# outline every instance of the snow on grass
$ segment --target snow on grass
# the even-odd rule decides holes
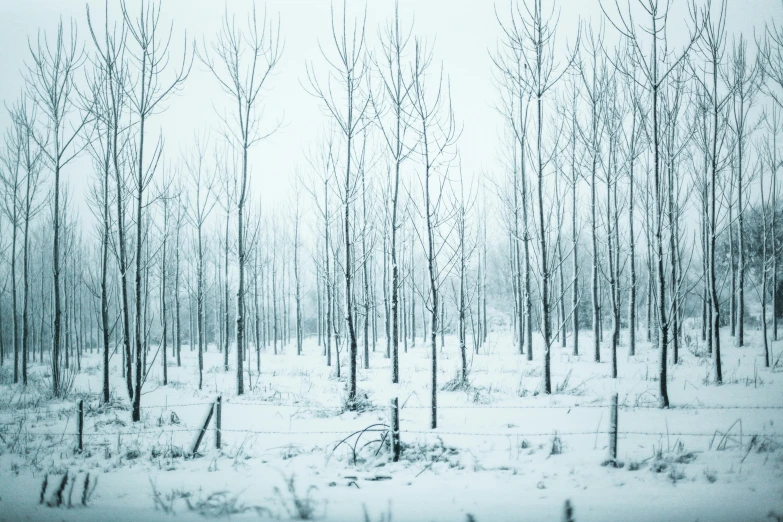
[[[610,352],[602,350],[602,363],[592,362],[592,355],[571,356],[571,347],[553,347],[552,378],[558,394],[540,395],[542,346],[534,346],[534,362],[518,354],[509,335],[494,333],[480,353],[470,355],[469,386],[439,393],[438,430],[429,430],[430,352],[420,341],[401,356],[401,383],[393,386],[383,339],[370,359],[370,370],[359,369],[359,391],[371,407],[361,412],[342,411],[345,381],[335,377],[336,367],[328,368],[315,339],[307,339],[301,357],[290,344],[278,356],[261,350],[261,374],[257,375],[255,352],[250,353],[250,390],[242,397],[235,396],[235,372],[222,370],[222,356],[212,345],[205,355],[204,389],[197,390],[197,353],[184,345],[181,368],[169,361],[169,385],[163,386],[159,360],[148,376],[142,399],[142,422],[132,423],[118,354],[111,359],[112,403],[100,405],[100,354],[85,354],[70,397],[52,401],[46,390],[46,366],[34,365],[29,387],[10,384],[8,364],[0,372],[0,520],[159,520],[219,517],[250,519],[396,520],[458,521],[561,520],[565,499],[570,499],[576,520],[767,520],[770,513],[783,513],[783,373],[763,368],[759,341],[752,335],[746,348],[739,349],[724,335],[724,386],[712,386],[711,363],[696,344],[682,350],[680,364],[669,368],[671,410],[657,409],[657,352],[646,343],[639,343],[636,356],[619,355],[619,379],[610,379]],[[99,480],[87,506],[51,508],[39,503],[44,476],[56,483],[67,470],[77,491],[86,473]],[[400,462],[390,463],[385,428],[390,397],[399,397],[402,452]],[[222,449],[215,449],[213,420],[194,459],[187,456],[216,396],[222,396]],[[607,459],[610,397],[616,392],[620,398],[618,467],[600,465]],[[460,360],[455,340],[449,337],[439,356],[439,387],[455,377]],[[76,453],[76,402],[85,400],[85,451]],[[592,351],[589,333],[582,332],[579,347]]]

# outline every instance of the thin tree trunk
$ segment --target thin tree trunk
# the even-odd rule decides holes
[[[168,383],[168,371],[167,346],[168,328],[167,305],[167,288],[166,277],[168,268],[167,263],[168,222],[169,221],[168,210],[168,194],[164,195],[164,214],[163,235],[161,277],[161,304],[162,338],[162,354],[163,384],[165,387]]]
[[[224,331],[222,348],[223,354],[223,361],[224,371],[229,372],[229,333],[230,329],[229,306],[229,280],[228,275],[229,253],[229,247],[228,243],[229,239],[230,215],[230,207],[227,201],[226,208],[225,225],[224,264],[223,282],[224,286],[223,293],[224,302],[223,317],[223,331]]]
[[[614,249],[620,245],[614,245],[615,239],[614,222],[612,208],[612,177],[613,175],[616,141],[614,136],[610,138],[609,147],[609,167],[606,174],[606,226],[608,253],[607,257],[608,261],[608,268],[609,288],[611,299],[612,332],[610,344],[610,349],[612,366],[612,370],[611,374],[612,378],[617,378],[617,335],[619,331],[618,316],[619,304],[616,300],[616,288],[617,284],[616,277]]]
[[[334,320],[332,313],[332,300],[333,300],[331,283],[330,256],[330,252],[331,246],[330,242],[329,203],[328,196],[329,192],[328,181],[328,175],[324,181],[324,223],[325,245],[325,264],[324,279],[326,294],[326,329],[325,333],[326,339],[327,366],[332,366],[332,352],[331,341],[333,328],[332,324]]]
[[[261,321],[260,320],[259,297],[258,286],[259,268],[258,263],[258,245],[256,245],[254,249],[253,256],[254,263],[253,270],[253,288],[254,310],[254,327],[257,375],[258,373],[260,376],[260,348],[261,344],[260,325]]]
[[[574,107],[572,115],[571,142],[571,208],[572,264],[572,304],[573,356],[579,356],[579,274],[578,241],[577,216],[578,211],[577,200],[577,192],[578,174],[576,168],[576,138],[577,132],[576,111]]]
[[[744,347],[745,317],[745,245],[744,222],[743,185],[743,172],[742,168],[743,156],[742,138],[740,138],[738,145],[737,189],[738,188],[737,202],[738,252],[738,294],[737,298],[738,302],[737,313],[737,347]]]
[[[303,338],[302,323],[301,300],[301,290],[299,258],[299,211],[297,202],[294,236],[294,266],[295,288],[296,323],[296,331],[297,355],[301,355],[302,351]]]
[[[180,299],[180,237],[182,214],[182,206],[178,197],[177,202],[177,215],[175,245],[175,276],[174,285],[175,307],[175,322],[176,328],[175,347],[177,362],[177,366],[181,368],[181,318],[180,314],[181,310]]]
[[[629,345],[629,356],[636,356],[637,287],[636,260],[636,243],[634,214],[635,204],[635,198],[634,193],[635,185],[634,172],[636,156],[637,126],[637,107],[634,103],[633,110],[631,128],[631,138],[629,154],[629,213],[628,217],[629,237],[629,257],[630,281],[628,311]]]
[[[363,298],[364,312],[364,369],[369,369],[369,332],[370,310],[370,299],[368,268],[368,256],[366,240],[367,233],[366,229],[367,225],[366,189],[366,174],[364,165],[362,165],[361,170],[362,196],[362,236],[361,240],[363,280],[364,290]]]

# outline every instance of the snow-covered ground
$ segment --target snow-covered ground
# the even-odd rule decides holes
[[[35,364],[29,388],[11,384],[8,363],[3,369],[0,396],[0,520],[186,520],[214,516],[245,520],[315,518],[333,521],[476,521],[561,520],[566,499],[571,501],[576,521],[637,520],[707,521],[768,520],[771,512],[783,516],[783,367],[764,369],[759,332],[751,332],[746,348],[735,348],[726,331],[723,336],[724,386],[711,385],[711,360],[696,354],[697,346],[683,347],[681,364],[669,369],[671,410],[657,410],[657,352],[646,343],[639,343],[637,356],[628,357],[625,344],[620,349],[618,379],[610,379],[610,352],[604,348],[601,363],[593,362],[591,336],[580,334],[581,357],[570,356],[571,347],[553,349],[553,384],[559,392],[547,397],[537,393],[541,379],[541,350],[535,346],[533,362],[517,354],[508,334],[493,334],[479,354],[471,355],[470,389],[439,392],[438,430],[429,430],[430,352],[421,342],[401,355],[401,384],[392,387],[383,339],[370,358],[370,370],[359,369],[359,389],[374,407],[361,413],[340,412],[345,382],[334,377],[314,339],[307,339],[301,357],[291,344],[279,356],[262,350],[260,376],[255,374],[255,355],[251,356],[252,389],[240,398],[235,393],[234,353],[230,372],[222,371],[222,355],[211,346],[205,357],[204,388],[198,391],[197,356],[184,346],[182,366],[169,362],[169,386],[162,386],[159,359],[144,388],[142,423],[132,423],[118,355],[110,362],[114,403],[109,407],[100,406],[101,360],[99,354],[85,354],[73,394],[65,401],[45,400],[46,369]],[[391,464],[387,448],[375,441],[384,434],[373,431],[337,444],[353,432],[388,421],[388,398],[399,395],[403,450],[400,462]],[[222,449],[215,449],[214,418],[195,458],[184,458],[217,395],[222,395]],[[607,459],[611,394],[619,393],[619,468],[600,465]],[[439,387],[455,377],[459,361],[455,339],[447,337],[445,350],[439,354]],[[40,505],[42,483],[48,477],[46,501],[50,501],[67,470],[71,478],[64,492],[74,508]],[[76,402],[85,399],[85,451],[76,454]],[[95,488],[85,507],[80,505],[86,472]],[[783,343],[772,343],[775,358]]]

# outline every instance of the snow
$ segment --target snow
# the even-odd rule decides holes
[[[783,382],[780,371],[763,368],[760,332],[750,332],[746,348],[736,348],[726,331],[723,336],[724,386],[710,384],[712,363],[683,347],[680,364],[669,368],[671,410],[657,410],[657,351],[641,341],[633,358],[620,346],[618,379],[610,379],[610,351],[602,350],[602,363],[593,362],[590,334],[581,332],[579,357],[570,356],[571,348],[553,347],[552,365],[553,385],[566,387],[550,397],[539,395],[542,347],[535,345],[533,362],[518,354],[508,334],[492,334],[481,353],[471,355],[470,390],[439,393],[438,430],[429,430],[430,351],[421,341],[400,356],[401,383],[392,386],[382,338],[370,359],[370,370],[359,369],[359,389],[376,408],[362,413],[340,412],[345,382],[334,377],[314,339],[307,338],[301,357],[292,343],[279,356],[262,349],[260,378],[256,373],[255,351],[251,354],[252,389],[238,398],[234,370],[222,371],[222,356],[212,345],[205,355],[204,389],[197,390],[197,353],[183,346],[181,369],[171,358],[168,386],[162,386],[159,360],[144,387],[142,423],[132,425],[118,354],[111,361],[113,408],[99,408],[101,377],[99,353],[85,354],[73,392],[66,402],[46,399],[45,367],[33,364],[29,389],[8,383],[8,363],[4,368],[0,396],[0,520],[191,520],[210,515],[224,517],[232,505],[231,519],[290,519],[298,516],[287,482],[293,476],[297,500],[317,518],[332,521],[366,520],[404,521],[476,521],[561,520],[564,502],[569,498],[577,521],[634,520],[768,520],[769,513],[783,513]],[[354,431],[388,421],[388,402],[392,396],[399,396],[403,451],[400,462],[390,463],[387,449],[373,443],[363,448],[355,465],[348,445],[335,445]],[[88,505],[56,508],[38,504],[44,475],[50,476],[48,496],[65,471],[78,477],[71,500],[79,505],[81,482],[86,472],[99,479]],[[188,452],[213,400],[222,394],[222,449],[215,449],[213,419],[196,459],[170,455],[172,447]],[[619,394],[619,468],[601,465],[607,458],[610,397]],[[439,386],[454,377],[460,360],[454,338],[446,337],[446,348],[439,356]],[[85,453],[75,453],[76,402],[85,398]],[[154,502],[153,489],[170,504],[173,515]],[[383,434],[367,433],[357,447]],[[773,355],[781,349],[780,343],[772,343]]]

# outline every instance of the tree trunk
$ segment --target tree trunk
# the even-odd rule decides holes
[[[612,208],[612,179],[614,166],[615,150],[615,137],[611,136],[609,143],[609,166],[606,173],[606,226],[608,253],[607,257],[608,261],[608,268],[609,288],[612,308],[611,312],[612,322],[612,331],[610,343],[610,348],[612,368],[611,374],[612,378],[617,378],[617,336],[619,332],[618,315],[619,305],[616,300],[616,289],[617,283],[616,279],[615,254],[614,250],[620,246],[615,244],[615,236],[613,215]]]
[[[165,387],[168,383],[168,372],[167,345],[168,327],[166,291],[167,289],[166,277],[167,273],[167,251],[168,229],[168,194],[164,195],[164,214],[163,235],[161,277],[161,285],[160,294],[161,304],[162,338],[162,354],[163,384]]]
[[[634,191],[635,187],[634,172],[636,155],[637,127],[637,107],[634,103],[633,110],[631,128],[631,138],[629,154],[629,213],[628,217],[629,235],[629,257],[630,281],[628,311],[629,345],[629,356],[636,356],[636,349],[637,278],[636,269],[636,243],[634,214],[635,204]]]
[[[227,200],[226,208],[225,225],[225,241],[224,245],[223,274],[223,329],[222,349],[223,353],[223,363],[224,371],[229,372],[229,333],[230,329],[229,306],[229,280],[228,275],[229,253],[229,244],[230,208]]]
[[[201,391],[203,384],[203,356],[205,341],[204,342],[205,334],[203,306],[204,294],[203,285],[203,257],[202,226],[200,220],[197,226],[197,246],[198,250],[197,255],[197,292],[196,323],[198,339],[198,360],[199,382],[198,387]]]
[[[324,279],[326,294],[326,327],[325,331],[327,359],[327,366],[331,366],[332,362],[332,355],[331,340],[333,327],[332,326],[334,319],[332,313],[333,308],[332,303],[333,297],[332,295],[330,261],[330,251],[331,247],[330,242],[329,227],[329,210],[328,195],[329,191],[328,182],[328,175],[324,181],[324,216],[325,250],[324,249],[325,259],[325,264]]]
[[[255,345],[257,374],[260,374],[260,348],[261,344],[260,325],[259,295],[258,286],[259,269],[258,262],[258,245],[256,245],[254,249],[253,256],[254,263],[253,270],[253,288],[254,310],[254,323]]]
[[[666,314],[665,281],[662,227],[663,217],[663,201],[661,193],[662,182],[660,172],[660,154],[658,118],[658,55],[657,42],[653,42],[652,100],[653,122],[654,190],[655,216],[655,241],[658,287],[657,292],[659,344],[660,370],[659,378],[660,406],[667,409],[669,405],[667,383],[667,373],[668,325]],[[653,14],[652,19],[653,34],[657,34],[656,30],[657,20]]]
[[[181,318],[180,314],[181,310],[180,299],[180,237],[182,213],[182,206],[178,197],[177,204],[177,216],[175,246],[175,277],[174,284],[175,306],[175,322],[176,328],[175,347],[177,362],[177,366],[181,368]]]
[[[278,335],[279,331],[278,326],[279,325],[278,316],[277,277],[277,244],[276,239],[277,233],[275,229],[274,233],[271,277],[272,293],[271,295],[273,308],[273,344],[274,354],[277,355],[278,351]]]
[[[297,355],[301,355],[302,351],[303,338],[302,323],[301,300],[301,292],[299,250],[299,211],[297,202],[296,216],[294,226],[295,226],[294,237],[294,272],[295,284],[296,328]]]
[[[738,302],[737,313],[737,347],[744,347],[744,338],[745,298],[745,240],[744,229],[743,184],[743,172],[742,168],[743,154],[742,138],[740,138],[738,144],[738,156],[737,179],[738,194],[737,197],[738,256],[738,264],[737,268],[738,276],[738,294],[737,298]]]
[[[364,164],[361,168],[362,196],[362,220],[363,218],[361,245],[362,251],[362,265],[364,290],[363,294],[364,316],[364,369],[369,369],[369,332],[370,310],[370,298],[368,268],[368,256],[366,240],[367,230],[366,232],[367,222],[366,193],[366,174]]]

